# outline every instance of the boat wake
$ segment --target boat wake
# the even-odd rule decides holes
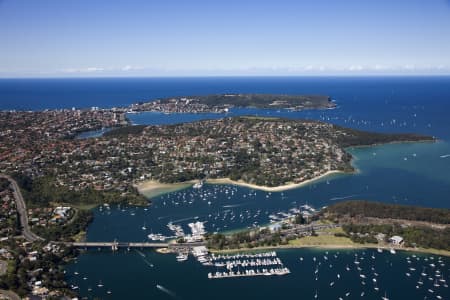
[[[329,199],[330,201],[334,201],[348,199],[353,197],[360,196],[360,194],[353,194],[355,195],[351,195],[339,197],[334,197]]]
[[[224,205],[221,207],[226,208],[231,208],[240,207],[245,205],[248,203],[239,203],[241,204],[228,205]]]
[[[142,252],[136,249],[135,250],[141,257],[145,257],[145,254]]]
[[[158,284],[157,283],[156,287],[163,292],[174,298],[176,298],[176,294],[172,291],[171,291],[168,289]]]
[[[440,158],[446,158],[450,157],[450,154],[445,154],[447,155],[441,155]]]
[[[190,220],[194,219],[198,219],[198,217],[196,216],[194,217],[190,217],[176,220],[171,222],[172,223],[177,223]]]
[[[152,268],[154,267],[154,265],[148,261],[144,258],[145,259],[143,259],[146,264],[147,265]]]

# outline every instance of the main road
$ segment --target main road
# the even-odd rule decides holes
[[[27,212],[26,205],[17,182],[9,176],[4,174],[0,174],[0,178],[8,179],[14,192],[14,196],[16,204],[16,208],[19,215],[21,227],[22,227],[22,234],[26,240],[32,242],[40,240],[44,240],[43,238],[37,235],[32,232],[29,226]]]

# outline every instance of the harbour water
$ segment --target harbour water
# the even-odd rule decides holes
[[[110,106],[165,96],[236,92],[305,94],[310,93],[329,94],[338,104],[338,109],[328,110],[295,112],[242,109],[233,110],[229,115],[255,114],[259,115],[315,119],[364,130],[388,132],[413,132],[437,136],[439,143],[394,144],[348,150],[355,156],[353,163],[360,172],[350,175],[335,175],[301,188],[277,193],[268,193],[235,186],[206,184],[200,189],[189,188],[154,198],[152,206],[145,208],[118,206],[95,209],[95,219],[88,230],[87,241],[145,241],[150,233],[170,234],[166,224],[172,222],[188,230],[187,224],[195,220],[204,221],[206,231],[226,231],[268,223],[270,216],[307,203],[317,208],[347,199],[365,199],[404,204],[450,208],[450,178],[450,118],[450,77],[427,78],[413,77],[409,78],[226,78],[106,80],[63,81],[50,91],[44,88],[56,82],[42,80],[11,82],[0,80],[0,108],[6,109],[26,107],[32,109],[55,108],[58,103],[53,100],[59,97],[67,97],[66,107]],[[149,250],[140,252],[121,250],[117,252],[91,250],[67,268],[67,281],[78,286],[81,296],[117,299],[131,298],[180,299],[240,299],[247,298],[270,299],[279,296],[313,299],[317,290],[318,299],[360,299],[363,292],[366,299],[379,299],[386,294],[391,299],[435,299],[437,295],[450,300],[450,291],[444,285],[434,286],[437,277],[423,280],[423,286],[418,283],[423,267],[427,270],[427,276],[438,268],[448,284],[450,259],[442,257],[442,266],[432,268],[429,263],[438,260],[438,256],[416,255],[421,259],[411,258],[411,253],[374,253],[375,259],[371,258],[373,250],[335,251],[309,249],[279,250],[278,255],[292,273],[281,277],[276,276],[212,280],[207,278],[208,270],[192,258],[182,263],[176,262],[175,255],[161,255]],[[224,116],[215,114],[169,115],[153,113],[128,115],[135,124],[166,124]],[[357,270],[354,263],[356,253],[361,258],[361,271]],[[67,89],[77,91],[69,97],[64,93]],[[362,285],[361,273],[368,277]],[[374,276],[379,290],[374,290]],[[319,276],[316,281],[315,271],[318,267]],[[46,99],[35,102],[26,99]],[[414,262],[414,271],[408,270]],[[101,280],[103,287],[97,287]]]
[[[291,273],[284,276],[266,276],[220,279],[208,279],[207,274],[208,270],[192,258],[182,263],[176,262],[174,255],[160,255],[150,251],[143,251],[144,257],[136,252],[123,250],[116,253],[91,251],[79,257],[78,261],[67,269],[67,280],[78,286],[82,296],[109,299],[145,298],[150,299],[271,299],[284,296],[305,299],[313,299],[317,290],[318,299],[379,299],[386,294],[391,299],[436,299],[438,295],[447,300],[450,295],[449,290],[443,283],[436,280],[436,270],[439,269],[448,286],[449,278],[449,259],[442,259],[443,266],[432,268],[430,264],[438,261],[438,256],[418,255],[414,259],[410,253],[397,252],[394,256],[386,251],[380,255],[376,250],[359,251],[302,249],[300,250],[280,250],[276,252],[286,266],[289,266]],[[358,256],[359,265],[355,265],[355,255]],[[152,262],[153,268],[144,261]],[[423,270],[428,276],[420,275]],[[422,277],[423,284],[418,283]],[[104,286],[98,287],[100,281]],[[439,288],[433,285],[438,282]],[[157,285],[165,288],[160,290]],[[73,272],[80,272],[76,276]],[[370,258],[373,254],[375,259]]]

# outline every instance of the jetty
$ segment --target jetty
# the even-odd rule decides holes
[[[284,266],[281,260],[277,256],[275,251],[259,253],[249,254],[251,253],[240,253],[233,255],[203,255],[197,257],[202,264],[206,266],[216,267],[216,272],[208,272],[208,279],[232,278],[239,277],[267,276],[271,276],[275,275],[280,276],[290,274],[290,270]],[[225,268],[221,270],[220,268]]]
[[[232,271],[226,272],[222,272],[208,273],[208,278],[211,279],[231,278],[236,277],[243,277],[266,276],[271,276],[276,275],[280,276],[290,274],[290,270],[288,268],[284,267],[282,268],[268,269],[264,269],[260,271],[259,269],[248,269],[244,271],[238,271],[236,272]]]

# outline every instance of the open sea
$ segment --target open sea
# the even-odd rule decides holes
[[[298,119],[314,119],[369,131],[392,132],[412,132],[436,136],[439,140],[435,143],[390,144],[349,150],[355,157],[353,163],[360,172],[352,175],[335,175],[298,189],[274,193],[268,193],[235,186],[205,184],[201,189],[186,189],[157,197],[150,208],[114,206],[109,209],[101,208],[95,209],[95,219],[88,229],[88,241],[146,241],[149,233],[169,234],[166,224],[170,221],[188,230],[187,224],[193,220],[205,221],[207,231],[227,231],[269,223],[269,215],[287,211],[306,203],[317,208],[348,199],[364,199],[403,204],[450,208],[450,77],[227,77],[219,78],[129,78],[99,79],[0,79],[0,109],[41,110],[45,109],[125,106],[135,102],[171,96],[230,93],[328,94],[338,105],[338,109],[295,112],[253,109],[234,109],[228,115],[245,115],[276,116]],[[450,290],[436,278],[450,282],[450,259],[431,255],[398,252],[394,255],[370,250],[333,250],[300,249],[277,251],[280,258],[291,271],[289,275],[278,277],[260,277],[213,280],[207,278],[207,273],[216,271],[203,266],[192,258],[183,263],[176,262],[174,255],[162,255],[152,251],[89,251],[67,267],[67,280],[80,288],[80,295],[89,298],[116,299],[271,299],[282,297],[313,299],[317,291],[318,299],[377,299],[386,296],[391,299],[450,299]],[[177,114],[142,113],[128,115],[134,124],[169,124],[226,116],[219,114]],[[85,134],[81,138],[99,135],[95,132]],[[355,263],[355,255],[361,263],[359,271]],[[104,286],[98,287],[100,281]]]

